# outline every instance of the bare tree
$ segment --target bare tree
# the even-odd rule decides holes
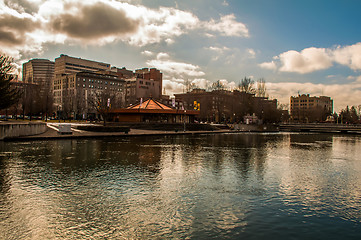
[[[14,76],[11,74],[13,69],[12,60],[11,58],[4,56],[0,55],[0,110],[5,109],[13,105],[13,104],[17,103],[19,97],[19,93],[17,89],[16,88],[12,88],[10,83],[12,79],[13,80]]]
[[[39,85],[33,84],[24,84],[21,91],[21,97],[20,102],[22,106],[23,118],[24,120],[25,115],[29,116],[31,120],[34,115],[38,115],[41,111],[40,104],[39,105],[40,100],[39,91]]]
[[[112,108],[116,108],[120,106],[121,102],[119,94],[116,94],[116,92],[110,91],[94,91],[93,93],[92,91],[92,96],[88,100],[89,106],[95,110],[102,118],[104,126],[106,126],[106,121],[110,120],[109,119],[109,113]]]
[[[240,92],[241,91],[247,93],[254,94],[255,92],[254,85],[254,81],[250,78],[244,77],[244,79],[242,79],[239,85]]]
[[[256,96],[259,97],[268,97],[266,86],[266,82],[264,78],[260,78],[257,82]]]
[[[212,84],[212,90],[224,90],[225,88],[225,86],[219,81],[221,80],[218,80]]]
[[[277,107],[281,110],[289,110],[289,104],[279,104],[279,107]]]

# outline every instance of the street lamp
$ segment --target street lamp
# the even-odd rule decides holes
[[[184,110],[184,133],[186,130],[186,110]]]

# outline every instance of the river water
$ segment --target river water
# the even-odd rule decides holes
[[[0,142],[0,239],[361,239],[361,136],[310,134],[249,134],[229,134],[114,138],[91,140],[65,140],[22,142]]]

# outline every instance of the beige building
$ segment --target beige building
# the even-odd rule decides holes
[[[22,78],[24,83],[35,84],[39,85],[41,90],[39,91],[43,92],[46,89],[50,90],[51,86],[52,79],[54,75],[54,62],[51,61],[47,59],[33,59],[23,64],[22,74]]]
[[[325,121],[327,117],[332,114],[333,110],[333,100],[329,97],[325,96],[315,97],[317,96],[312,97],[308,94],[303,94],[295,97],[293,96],[290,97],[290,112],[292,121],[301,122],[318,122]]]
[[[72,57],[63,54],[55,60],[53,88],[54,101],[57,111],[68,117],[70,113],[73,115],[90,116],[88,115],[95,112],[88,105],[90,97],[96,94],[111,94],[116,96],[119,107],[128,106],[131,104],[136,104],[142,98],[144,99],[150,97],[157,99],[161,99],[162,81],[162,73],[158,70],[154,68],[149,69],[145,68],[137,70],[134,72],[125,68],[110,67],[110,64]]]
[[[90,72],[104,71],[108,71],[112,70],[110,64],[88,60],[85,59],[72,57],[67,55],[61,54],[60,57],[55,59],[55,69],[54,67],[55,77],[57,77],[66,74],[70,74],[78,72]]]
[[[149,90],[140,91],[147,93],[151,92],[153,98],[160,99],[161,99],[162,93],[162,74],[158,69],[154,68],[141,68],[143,69],[139,69],[135,70],[135,73],[138,79],[144,79],[143,83],[138,83],[138,88],[148,89]],[[151,90],[150,91],[151,88],[156,88]],[[139,93],[138,96],[140,95]]]
[[[121,79],[115,74],[112,75],[87,72],[80,72],[76,73],[64,75],[55,79],[53,92],[54,96],[54,102],[57,107],[58,115],[65,117],[71,117],[77,119],[97,118],[97,102],[102,100],[106,102],[109,98],[109,107],[114,107],[118,108],[123,107],[125,99],[124,89],[125,85],[125,81]]]
[[[33,59],[23,64],[22,75],[23,83],[25,83],[23,88],[22,101],[23,114],[36,115],[40,115],[45,116],[53,113],[53,106],[52,85],[54,77],[54,62],[47,59]],[[32,85],[36,85],[38,87],[33,87]]]

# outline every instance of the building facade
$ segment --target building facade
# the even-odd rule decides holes
[[[128,106],[138,103],[143,99],[151,98],[159,100],[163,99],[162,98],[162,73],[158,70],[154,68],[150,69],[146,68],[135,70],[132,76],[127,69],[122,68],[117,70],[118,74],[120,73],[126,82],[125,93],[125,101]]]
[[[124,81],[120,79],[116,68],[111,68],[110,64],[70,56],[62,54],[57,58],[55,59],[54,70],[54,75],[52,88],[54,100],[54,105],[58,116],[62,118],[69,118],[82,119],[97,118],[97,110],[96,101],[103,97],[107,96],[112,99],[112,104],[120,106],[120,102],[124,102]]]
[[[154,68],[141,68],[143,69],[139,69],[135,70],[136,77],[139,79],[143,79],[145,84],[139,83],[138,88],[141,86],[141,88],[145,89],[149,89],[153,88],[152,92],[153,96],[152,97],[157,99],[161,99],[162,93],[162,86],[163,88],[162,81],[162,76],[163,74],[158,69]],[[148,93],[151,91],[150,90],[146,90],[142,92]],[[138,96],[140,95],[139,93]]]
[[[44,94],[45,91],[51,91],[51,85],[54,75],[54,67],[55,63],[47,59],[33,59],[23,64],[22,73],[22,79],[24,83],[32,84],[36,84],[39,85],[40,89],[40,94]]]
[[[317,97],[317,96],[312,97],[308,94],[304,94],[296,96],[290,96],[290,108],[291,120],[297,122],[321,122],[326,120],[328,116],[332,114],[333,110],[333,101],[330,97],[324,96]]]
[[[69,117],[76,119],[94,119],[98,118],[97,111],[100,106],[101,102],[109,101],[108,108],[115,107],[117,108],[122,107],[125,101],[124,87],[125,89],[125,81],[121,79],[115,74],[113,75],[88,72],[79,72],[77,73],[69,74],[58,77],[54,80],[54,89],[53,87],[54,101],[58,114],[59,115],[64,118]]]
[[[279,122],[281,117],[281,113],[277,108],[277,99],[269,100],[268,98],[260,97],[255,97],[254,94],[243,92],[236,90],[232,91],[224,90],[214,90],[209,92],[202,89],[194,89],[190,92],[181,94],[175,94],[175,100],[167,100],[176,106],[174,107],[183,108],[189,110],[196,109],[200,111],[198,118],[200,121],[207,122],[223,123],[230,122],[243,122],[246,115],[255,115],[264,122]]]
[[[67,55],[61,54],[60,57],[56,58],[55,61],[54,68],[55,78],[59,77],[66,74],[70,74],[80,72],[91,72],[104,71],[108,71],[112,70],[110,64],[79,58],[72,57]]]
[[[205,90],[201,89],[193,89],[192,91],[187,93],[181,94],[175,94],[175,103],[187,110],[197,109],[200,110],[199,120],[206,122],[238,122],[242,121],[244,115],[248,113],[252,113],[252,105],[251,100],[254,95],[247,93],[238,91],[216,90],[209,92]]]
[[[24,83],[36,84],[40,85],[44,85],[48,83],[51,83],[54,73],[54,67],[55,63],[47,59],[33,59],[23,64],[22,73],[22,79]]]

